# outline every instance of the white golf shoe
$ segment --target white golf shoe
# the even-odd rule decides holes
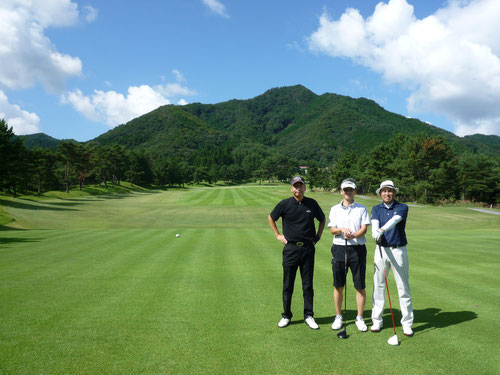
[[[414,334],[413,329],[412,331],[411,327],[405,326],[403,326],[403,332],[405,336],[412,337]]]
[[[332,329],[334,330],[338,330],[342,328],[343,321],[342,316],[336,316],[336,317],[332,325]]]
[[[381,331],[382,327],[383,326],[381,322],[374,322],[370,329],[370,331],[376,333]]]
[[[306,316],[305,322],[310,328],[315,330],[319,329],[319,328],[318,324],[317,324],[312,316],[308,316],[307,318]]]
[[[279,328],[283,328],[287,326],[288,326],[291,320],[287,318],[283,318],[279,321],[278,326]]]
[[[356,319],[355,323],[357,327],[360,332],[366,332],[368,329],[363,319],[364,318],[356,318]]]

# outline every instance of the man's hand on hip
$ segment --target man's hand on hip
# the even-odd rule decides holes
[[[279,234],[275,237],[279,240],[284,244],[286,245],[288,242],[283,234]]]

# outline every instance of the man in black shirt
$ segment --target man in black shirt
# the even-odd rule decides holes
[[[269,216],[268,221],[277,239],[284,243],[283,254],[283,303],[284,311],[277,327],[284,328],[289,324],[292,318],[291,303],[297,269],[300,267],[304,302],[304,318],[307,325],[314,330],[319,328],[313,317],[313,278],[315,249],[314,245],[320,240],[325,224],[325,216],[318,203],[313,199],[304,196],[306,189],[305,180],[301,177],[294,177],[291,181],[291,187],[292,197],[285,199],[278,203]],[[283,234],[279,233],[275,222],[281,217],[282,219]],[[320,222],[316,233],[314,218]]]

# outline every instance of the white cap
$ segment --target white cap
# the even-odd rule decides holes
[[[348,188],[357,189],[356,184],[352,181],[348,180],[344,180],[341,185],[341,189],[344,190],[342,189]]]
[[[380,191],[384,188],[390,188],[394,190],[395,190],[396,194],[399,190],[399,189],[395,187],[393,181],[391,180],[386,180],[381,183],[379,188],[376,190],[376,194],[379,195]]]

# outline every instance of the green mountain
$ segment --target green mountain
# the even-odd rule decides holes
[[[30,149],[36,147],[46,148],[52,150],[56,150],[58,144],[62,141],[55,138],[49,136],[43,133],[38,133],[34,134],[21,136],[19,136],[23,138],[23,142],[26,147]]]
[[[104,145],[121,144],[128,149],[146,151],[168,156],[187,156],[199,149],[226,147],[232,148],[245,143],[259,144],[278,151],[284,155],[307,161],[315,160],[325,164],[348,149],[364,155],[397,133],[412,135],[423,133],[430,136],[443,136],[458,153],[467,151],[484,153],[492,155],[500,155],[500,137],[495,136],[475,135],[461,138],[452,133],[420,121],[389,112],[373,101],[363,98],[355,99],[345,96],[329,93],[317,95],[303,86],[273,88],[254,98],[246,100],[232,100],[216,104],[195,103],[183,106],[167,105],[112,129],[91,141]]]
[[[495,135],[473,134],[475,135],[465,136],[463,139],[464,143],[465,143],[471,148],[475,151],[483,151],[485,148],[494,150],[497,155],[500,153],[500,137]]]
[[[120,144],[130,150],[146,151],[166,156],[187,156],[194,150],[206,146],[219,147],[228,141],[230,134],[217,130],[199,118],[184,110],[182,106],[166,105],[115,128],[96,138],[92,141],[103,145]]]
[[[286,155],[305,160],[329,161],[346,150],[351,150],[361,154],[368,152],[397,133],[414,134],[424,133],[431,136],[442,135],[459,153],[468,151],[500,155],[500,138],[495,136],[484,136],[480,135],[461,138],[452,133],[415,119],[410,119],[387,111],[373,101],[363,98],[357,99],[329,93],[318,96],[303,86],[299,85],[291,87],[274,88],[257,97],[246,100],[233,100],[216,104],[207,104],[195,103],[184,106],[165,106],[97,137],[95,141],[103,144],[118,143],[141,150],[154,150],[164,154],[187,153],[201,147],[248,142],[260,143],[276,149]]]

